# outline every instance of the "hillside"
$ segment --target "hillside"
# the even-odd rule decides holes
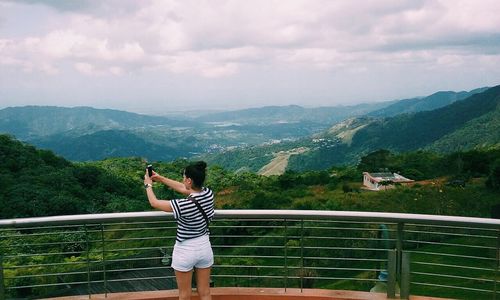
[[[141,115],[122,111],[107,109],[98,109],[87,107],[79,107],[71,108],[47,106],[26,106],[24,107],[11,107],[0,110],[0,133],[2,132],[11,134],[22,140],[72,131],[76,134],[87,134],[101,130],[116,129],[127,129],[146,126],[164,125],[173,126],[179,126],[179,122],[163,117]],[[182,126],[194,126],[195,122],[187,122],[182,122]]]
[[[100,167],[73,164],[49,151],[41,150],[22,143],[5,135],[0,135],[0,218],[33,217],[40,216],[108,212],[117,210],[124,211],[144,210],[147,206],[144,201],[140,181],[119,177]],[[136,160],[137,168],[145,164],[139,160]]]
[[[288,172],[282,175],[265,177],[250,173],[233,173],[211,164],[208,169],[206,186],[210,186],[216,193],[215,204],[217,209],[284,209],[390,212],[483,217],[490,217],[498,206],[500,186],[500,149],[442,155],[423,152],[396,154],[386,151],[374,153],[363,158],[364,167],[370,169],[382,167],[410,170],[425,180],[411,186],[398,186],[391,190],[376,192],[363,192],[360,188],[362,177],[360,168],[332,168],[324,171]],[[54,215],[136,211],[151,210],[142,185],[145,163],[137,158],[110,159],[103,161],[73,164],[47,151],[37,149],[4,135],[0,135],[0,218],[32,217]],[[11,282],[8,297],[18,299],[60,296],[61,287],[52,285],[60,283],[60,276],[46,281],[51,274],[66,274],[72,276],[70,282],[86,282],[89,260],[108,270],[135,269],[141,271],[162,267],[160,260],[175,241],[175,228],[168,224],[150,224],[138,223],[126,228],[118,224],[111,224],[107,227],[89,227],[77,226],[42,228],[43,233],[32,228],[25,230],[6,230],[0,242],[0,246],[5,250],[3,264],[9,278],[22,278]],[[223,257],[241,257],[241,248],[252,249],[261,252],[283,242],[275,238],[283,235],[282,226],[256,224],[248,227],[248,222],[236,221],[233,227],[223,220],[222,229],[211,237],[214,245],[228,245],[227,237],[250,237],[236,240],[232,238],[231,247],[224,247]],[[153,162],[156,170],[161,174],[177,180],[182,178],[181,171],[189,161],[178,160],[170,163]],[[337,248],[339,238],[354,241],[359,248],[359,240],[366,240],[362,248],[370,249],[374,244],[355,223],[355,235],[337,235],[329,247]],[[308,224],[304,236],[321,237],[320,231],[329,235],[328,226],[337,231],[339,224],[325,224],[318,227],[317,222]],[[294,230],[302,225],[290,221],[290,248],[300,252],[300,242],[293,244],[301,235]],[[160,199],[171,199],[179,195],[155,183],[155,192]],[[248,266],[273,265],[261,263],[262,253],[256,257],[252,254],[244,261]],[[457,236],[447,236],[440,240],[432,239],[432,246],[437,243],[456,245]],[[335,268],[350,267],[363,276],[365,268],[352,265],[352,261],[343,261],[343,266],[336,263]],[[445,184],[448,178],[460,178],[467,180],[464,187]],[[307,247],[313,250],[325,249],[324,239],[315,239],[314,244],[308,243]],[[308,265],[314,270],[331,268],[321,259],[318,264]],[[108,271],[107,280],[122,280],[124,271],[119,271],[118,276]],[[111,242],[107,256],[103,261],[103,239]],[[363,253],[358,258],[369,259],[369,271],[373,266],[373,256]],[[86,289],[78,284],[69,286],[65,276],[65,289]],[[432,250],[420,242],[418,250]],[[143,257],[155,257],[152,262],[144,262]],[[371,232],[376,235],[376,227],[369,225]],[[134,280],[138,273],[127,271]],[[264,252],[266,258],[277,257]],[[31,276],[42,272],[48,276]],[[35,287],[26,290],[27,284]],[[331,257],[331,250],[324,257]],[[469,247],[471,252],[477,249]]]
[[[334,125],[328,130],[311,138],[305,138],[293,143],[284,143],[277,145],[273,151],[288,151],[295,148],[299,145],[310,149],[310,151],[289,157],[286,170],[304,171],[325,169],[334,165],[356,164],[362,156],[378,149],[387,149],[399,152],[426,149],[435,143],[438,148],[440,138],[446,144],[454,143],[462,148],[440,146],[444,152],[448,152],[457,149],[465,150],[487,145],[492,146],[497,145],[500,141],[498,137],[498,104],[500,100],[500,85],[446,106],[435,110],[399,115],[394,117],[379,119],[368,117],[349,119]],[[249,167],[248,161],[238,157],[255,157],[255,153],[260,153],[260,157],[269,157],[273,154],[264,148],[254,148],[250,151],[243,149],[228,154],[237,161],[227,165],[228,157],[221,159],[226,153],[219,156],[213,156],[208,158],[212,163],[216,163],[233,170]],[[253,160],[251,169],[258,170],[271,161],[266,159],[259,167]]]
[[[165,117],[148,116],[120,111],[83,107],[69,108],[42,106],[13,107],[0,110],[0,133],[10,134],[21,140],[56,153],[72,161],[89,161],[112,157],[137,156],[152,160],[170,161],[180,157],[191,158],[201,154],[205,159],[233,170],[251,170],[256,173],[275,158],[275,153],[291,151],[299,147],[309,148],[307,152],[281,157],[279,164],[281,172],[287,169],[302,170],[324,168],[330,166],[356,163],[359,157],[379,148],[384,148],[401,151],[430,147],[438,151],[449,151],[455,149],[468,149],[477,145],[495,145],[498,135],[489,128],[497,128],[497,115],[486,116],[474,123],[474,119],[492,112],[495,104],[482,100],[486,96],[477,89],[469,92],[439,92],[424,98],[404,101],[329,107],[306,108],[298,106],[273,106],[218,113],[208,113],[203,116],[173,120]],[[442,105],[449,102],[453,103],[435,110],[404,114],[382,119],[363,115],[386,108],[392,112],[420,110]],[[455,101],[470,94],[474,95],[461,101]],[[447,138],[440,145],[438,140]]]
[[[489,88],[484,87],[472,90],[468,92],[464,91],[459,92],[447,91],[440,91],[428,96],[401,100],[386,107],[368,113],[367,116],[376,117],[390,117],[405,113],[414,113],[422,111],[428,111],[437,109],[451,104],[455,102],[469,97],[475,94],[483,92]]]
[[[381,102],[379,103],[367,103],[350,106],[339,106],[327,107],[305,108],[297,105],[283,106],[270,106],[232,111],[212,113],[196,118],[197,121],[206,122],[232,122],[240,124],[258,124],[281,123],[311,122],[319,124],[326,124],[330,125],[351,117],[364,115],[370,112],[388,106],[394,102]]]
[[[191,145],[182,143],[182,149],[160,145],[147,141],[139,136],[128,131],[118,130],[103,130],[92,133],[79,136],[65,135],[59,135],[51,136],[41,139],[35,139],[29,142],[41,148],[54,150],[60,155],[71,161],[87,161],[100,160],[112,157],[141,157],[147,160],[164,160],[169,161],[187,155],[183,151],[187,150],[193,152],[197,149],[189,146]]]
[[[377,149],[381,148],[399,151],[415,150],[424,147],[457,130],[465,126],[469,121],[487,114],[496,110],[500,101],[500,86],[496,86],[484,92],[471,96],[464,100],[455,102],[445,107],[431,111],[400,115],[392,118],[385,119],[372,123],[355,134],[352,143],[353,148],[362,148]]]
[[[200,153],[208,153],[219,152],[228,148],[252,146],[284,140],[294,140],[320,132],[328,128],[329,123],[322,124],[310,121],[251,124],[203,123],[190,120],[172,120],[167,118],[141,115],[120,111],[96,109],[85,107],[70,108],[29,106],[8,108],[0,110],[0,132],[12,135],[19,139],[42,148],[51,150],[69,160],[78,161],[99,160],[107,157],[138,156],[154,160],[173,160],[180,157],[191,157]]]
[[[435,142],[425,147],[425,149],[433,151],[441,152],[462,151],[467,149],[471,149],[479,147],[483,148],[492,147],[500,148],[500,106],[497,106],[496,110],[468,122],[461,128],[447,135]]]

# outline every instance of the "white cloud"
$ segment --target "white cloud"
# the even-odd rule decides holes
[[[4,20],[0,38],[0,67],[11,72],[39,73],[54,76],[71,76],[72,71],[75,75],[120,77],[160,74],[164,76],[186,76],[195,80],[219,78],[218,84],[223,85],[225,79],[270,73],[291,72],[312,74],[310,81],[315,76],[325,82],[332,79],[327,74],[370,74],[376,70],[431,69],[435,72],[458,71],[472,66],[471,61],[476,61],[476,67],[490,70],[499,63],[497,57],[500,51],[500,3],[496,0],[363,0],[343,1],[321,0],[215,0],[211,1],[179,0],[130,0],[84,1],[74,4],[55,1],[31,1],[0,2],[0,20]]]
[[[163,57],[163,68],[168,71],[197,73],[203,76],[210,74],[230,75],[237,73],[241,65],[265,60],[272,64],[286,63],[326,69],[352,63],[353,52],[367,53],[401,52],[400,59],[409,51],[432,50],[449,40],[459,38],[464,30],[475,34],[499,32],[500,22],[496,16],[500,13],[500,5],[493,1],[394,1],[383,1],[287,1],[286,5],[281,1],[215,1],[210,3],[194,1],[143,1],[137,10],[120,10],[115,14],[109,11],[111,4],[102,4],[100,8],[108,13],[104,19],[100,14],[98,5],[90,13],[87,6],[69,8],[84,10],[61,15],[69,24],[64,28],[57,28],[41,36],[18,37],[14,51],[10,51],[11,60],[23,60],[38,61],[46,66],[55,64],[59,60],[86,60],[91,64],[106,64],[110,61],[133,72],[155,68],[155,57]],[[116,6],[120,2],[110,2]]]
[[[80,63],[75,63],[74,68],[75,66],[75,69],[83,74],[88,75],[92,75],[97,74],[93,65],[89,64],[90,63],[78,62]]]

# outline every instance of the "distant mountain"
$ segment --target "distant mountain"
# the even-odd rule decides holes
[[[326,124],[330,125],[351,117],[364,115],[374,110],[380,109],[394,103],[392,102],[383,102],[379,103],[368,103],[351,106],[339,106],[327,107],[305,108],[297,105],[281,106],[269,106],[232,111],[212,113],[198,117],[196,120],[202,122],[222,122],[242,124],[259,124],[284,123],[311,122],[321,124]]]
[[[386,118],[375,117],[368,113],[383,107],[397,108],[398,103],[390,102],[349,106],[306,108],[298,106],[267,107],[228,112],[210,113],[203,116],[184,120],[142,115],[120,111],[85,107],[68,108],[40,106],[14,107],[0,110],[0,133],[8,133],[21,140],[52,151],[68,159],[79,161],[98,160],[110,157],[139,156],[152,160],[168,161],[181,157],[191,158],[196,155],[211,154],[206,159],[234,169],[258,171],[271,161],[278,162],[281,171],[286,163],[289,168],[298,170],[323,168],[333,165],[355,163],[360,156],[381,148],[397,151],[420,149],[432,149],[438,151],[449,151],[483,145],[495,146],[498,140],[498,115],[495,111],[498,101],[495,97],[499,87],[495,87],[480,93],[481,88],[470,92],[440,92],[408,105],[408,101],[401,101],[399,108],[406,113]],[[427,109],[435,105],[443,105],[447,100],[454,103],[434,110],[407,113],[413,109]],[[467,94],[474,94],[463,100],[455,101]],[[227,152],[228,148],[237,150]]]
[[[372,123],[355,134],[352,143],[352,147],[383,148],[398,151],[414,150],[424,147],[457,130],[465,126],[467,122],[480,117],[496,110],[500,100],[500,85],[489,89],[479,94],[475,94],[464,100],[455,102],[447,106],[431,111],[420,112],[412,114],[405,114],[390,118],[385,119]]]
[[[479,147],[487,148],[492,147],[500,147],[500,106],[497,106],[496,110],[468,122],[461,128],[441,138],[435,142],[425,147],[426,150],[441,152],[461,151]]]
[[[99,160],[110,157],[138,156],[152,160],[171,160],[181,157],[189,156],[203,150],[196,139],[191,138],[186,142],[182,135],[187,128],[196,128],[204,126],[194,121],[184,120],[173,120],[165,117],[149,116],[109,109],[98,109],[87,107],[80,107],[70,108],[47,106],[27,106],[25,107],[13,107],[0,110],[0,133],[6,133],[14,136],[19,139],[42,148],[51,150],[67,159],[77,161]]]
[[[288,165],[286,169],[298,171],[316,169],[324,169],[334,165],[356,164],[360,157],[378,149],[386,149],[396,152],[411,151],[421,149],[432,149],[447,152],[457,149],[464,150],[483,146],[497,147],[500,143],[499,105],[500,101],[500,86],[496,86],[481,93],[477,93],[463,100],[457,101],[447,106],[434,110],[408,114],[402,114],[394,117],[384,118],[365,117],[348,119],[336,124],[328,130],[311,138],[307,138],[291,143],[284,143],[276,145],[272,148],[266,147],[237,150],[209,157],[208,161],[226,166],[231,157],[239,159],[239,163],[230,162],[230,169],[234,170],[248,168],[252,170],[257,170],[265,166],[281,153],[299,148],[308,150],[288,156]],[[260,159],[261,165],[254,164]],[[241,158],[247,157],[246,161]]]
[[[307,109],[296,106],[284,107],[270,107],[237,112],[235,117],[233,112],[218,114],[210,114],[198,120],[186,118],[174,120],[166,117],[149,116],[108,109],[96,109],[88,107],[69,108],[44,106],[9,107],[0,111],[0,133],[10,134],[21,140],[52,151],[71,160],[97,160],[108,157],[139,155],[155,160],[168,160],[175,159],[177,155],[183,157],[190,157],[199,153],[218,152],[226,148],[259,145],[265,143],[302,138],[323,131],[332,124],[326,117],[329,113],[329,108]],[[335,108],[340,114],[355,115],[361,114],[370,109],[382,107],[378,104]],[[233,118],[243,117],[235,122],[228,121],[227,115],[232,115]]]
[[[162,160],[169,161],[186,155],[185,151],[189,149],[189,145],[182,144],[182,149],[160,145],[145,141],[144,139],[128,131],[118,130],[106,130],[79,136],[56,135],[39,139],[32,140],[31,143],[40,148],[49,149],[70,160],[75,161],[89,161],[100,160],[112,157],[140,157],[149,160]]]
[[[488,87],[483,87],[466,92],[466,91],[459,92],[447,91],[441,91],[426,97],[413,98],[401,100],[386,107],[368,113],[367,116],[378,117],[389,117],[404,113],[414,113],[422,111],[428,111],[443,107],[457,101],[462,100],[475,94],[480,93],[488,89]]]
[[[335,137],[330,135],[330,140],[338,142],[328,147],[317,147],[313,150],[303,155],[297,155],[290,158],[288,168],[296,170],[315,169],[322,169],[325,165],[346,164],[356,163],[360,157],[378,149],[386,149],[396,152],[412,151],[420,149],[439,149],[445,152],[454,151],[455,149],[466,150],[487,145],[494,146],[500,143],[497,120],[500,98],[500,85],[480,93],[475,94],[463,100],[455,102],[447,106],[431,111],[426,111],[410,114],[403,114],[391,118],[377,119],[365,119],[357,123],[357,129],[348,143],[341,138],[342,131],[336,133]],[[479,127],[483,129],[476,132]],[[346,129],[352,131],[352,127]]]
[[[107,109],[98,109],[87,107],[79,107],[71,108],[48,106],[26,106],[24,107],[11,107],[0,110],[0,133],[7,133],[15,135],[19,139],[26,140],[34,137],[47,136],[68,131],[72,131],[76,134],[87,134],[101,130],[116,129],[127,129],[145,126],[163,125],[176,126],[180,126],[180,122],[163,117],[141,115],[122,111]],[[194,126],[195,122],[183,121],[181,126]]]

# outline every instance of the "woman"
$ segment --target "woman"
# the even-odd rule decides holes
[[[209,237],[208,225],[214,214],[214,196],[211,190],[203,186],[206,174],[206,163],[201,161],[189,165],[184,170],[182,183],[160,175],[153,171],[151,178],[147,170],[144,179],[144,184],[149,202],[153,208],[172,213],[177,223],[176,241],[172,256],[172,266],[175,272],[179,293],[179,299],[191,299],[191,285],[193,269],[196,269],[196,277],[197,289],[200,299],[205,300],[211,299],[210,288],[210,274],[214,259]],[[153,181],[160,182],[174,190],[189,197],[184,199],[158,200],[154,193],[152,186]]]

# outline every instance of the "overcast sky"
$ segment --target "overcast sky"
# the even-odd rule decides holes
[[[399,99],[428,95],[440,90],[459,91],[500,84],[500,1],[496,0],[372,0],[239,0],[235,1],[201,0],[196,1],[184,0],[82,0],[10,1],[0,0],[0,107],[28,105],[89,106],[159,114],[171,111],[198,109],[233,109],[271,105],[333,106]]]

